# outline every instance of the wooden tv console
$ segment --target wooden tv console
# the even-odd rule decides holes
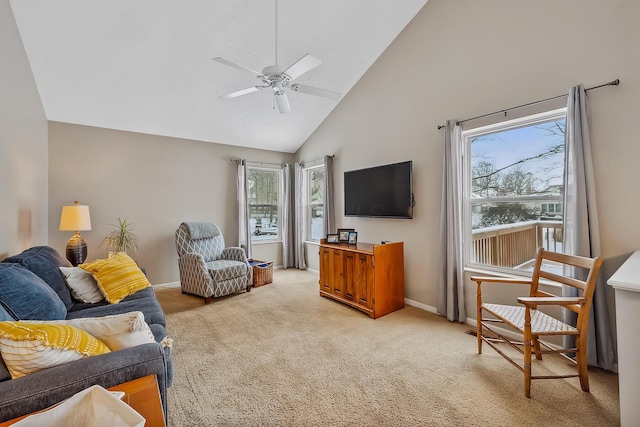
[[[328,244],[325,239],[321,239],[319,255],[319,276],[320,296],[331,298],[341,302],[364,312],[374,319],[385,315],[404,307],[404,283],[403,242],[393,242],[382,244],[359,243],[355,245],[341,244]]]

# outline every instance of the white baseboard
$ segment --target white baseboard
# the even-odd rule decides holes
[[[404,301],[406,305],[414,306],[415,307],[438,315],[437,310],[435,307],[431,306],[406,298],[405,297]]]
[[[171,288],[180,287],[180,283],[179,281],[177,282],[171,282],[167,283],[157,284],[152,285],[152,287],[157,289],[162,288]]]

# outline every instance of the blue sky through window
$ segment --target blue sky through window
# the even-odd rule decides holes
[[[543,191],[550,186],[561,186],[563,181],[564,159],[564,132],[565,118],[533,124],[517,128],[498,131],[473,138],[471,145],[471,163],[472,169],[482,162],[492,163],[494,170],[499,170],[524,159],[530,159],[501,171],[502,176],[518,168],[523,172],[532,174],[538,191]],[[558,151],[554,153],[546,155],[554,146]]]

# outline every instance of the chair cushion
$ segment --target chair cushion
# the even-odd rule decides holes
[[[208,222],[191,222],[186,224],[188,233],[191,239],[195,240],[199,239],[216,237],[221,234],[220,230],[215,224]]]
[[[58,267],[71,267],[71,264],[61,254],[51,247],[45,246],[35,246],[24,251],[17,255],[6,258],[1,262],[6,263],[17,263],[22,265],[45,281],[56,293],[68,310],[73,304],[70,292]]]
[[[11,317],[16,320],[57,320],[66,318],[67,309],[54,290],[43,280],[31,271],[19,264],[7,263],[0,263],[0,304]]]
[[[230,260],[217,260],[206,263],[206,266],[215,282],[219,282],[227,280],[246,275],[248,271],[246,263]]]
[[[187,253],[195,253],[201,255],[205,262],[212,261],[220,257],[220,255],[225,247],[223,235],[219,232],[216,236],[193,239],[190,233],[189,226],[190,223],[182,223],[176,231],[175,235],[176,245],[178,256],[181,256]],[[209,223],[211,227],[219,228],[215,224]],[[197,232],[199,236],[201,233]]]

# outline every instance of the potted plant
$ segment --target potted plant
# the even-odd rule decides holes
[[[137,252],[138,244],[138,238],[133,232],[132,223],[128,222],[126,218],[124,219],[117,218],[118,225],[114,224],[113,225],[116,229],[109,233],[103,240],[101,244],[102,248],[108,251],[109,257],[122,252],[126,253],[130,250]]]

